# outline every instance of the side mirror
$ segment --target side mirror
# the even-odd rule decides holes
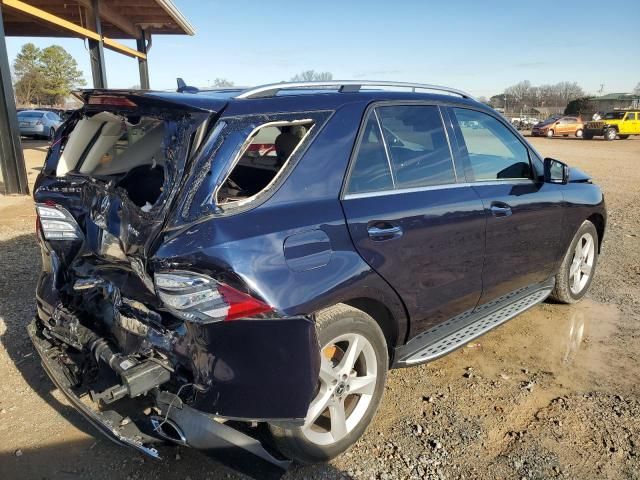
[[[544,180],[546,183],[567,184],[569,179],[569,167],[564,163],[558,160],[551,158],[544,158]]]

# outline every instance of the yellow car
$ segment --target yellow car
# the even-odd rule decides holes
[[[626,139],[631,135],[640,135],[640,110],[635,110],[631,111],[615,111],[607,113],[603,116],[601,120],[588,122],[584,127],[583,138],[589,140],[596,136],[603,136],[605,140]]]

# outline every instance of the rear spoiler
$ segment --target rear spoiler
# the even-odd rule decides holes
[[[92,89],[86,89],[71,92],[73,96],[84,103],[85,107],[95,107],[131,109],[140,108],[159,108],[216,113],[221,111],[227,105],[227,99],[209,97],[205,95],[201,95],[171,92],[140,90]]]

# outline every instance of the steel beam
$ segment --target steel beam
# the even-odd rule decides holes
[[[146,33],[144,30],[140,30],[140,33],[136,40],[137,44],[137,50],[145,55],[145,58],[138,57],[138,61],[140,81],[140,88],[144,90],[150,90],[150,85],[147,58],[148,47],[147,40],[148,39],[150,45],[151,39],[151,35]]]
[[[86,28],[77,25],[71,22],[28,4],[20,0],[0,0],[1,4],[18,12],[24,14],[34,17],[39,21],[51,24],[50,28],[59,28],[83,38],[92,39],[98,41],[103,41],[105,47],[120,53],[133,57],[140,57],[144,55],[134,49],[128,47],[110,38],[100,35],[96,32]]]
[[[95,39],[89,38],[88,40],[90,59],[93,83],[93,87],[99,89],[103,89],[107,88],[107,81],[105,60],[104,53],[104,45],[102,39],[102,31],[100,15],[100,0],[92,0],[86,9],[86,19],[88,28],[93,31],[98,35],[99,39]]]
[[[0,167],[2,174],[2,182],[4,186],[4,193],[11,194],[29,194],[25,163],[20,139],[13,88],[5,38],[2,14],[2,6],[0,3]]]

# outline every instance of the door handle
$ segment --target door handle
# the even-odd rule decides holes
[[[492,202],[490,209],[493,216],[498,217],[507,217],[512,215],[512,211],[511,207],[507,204],[502,202]]]
[[[382,227],[373,225],[367,228],[367,231],[370,238],[375,241],[384,241],[393,239],[401,237],[403,233],[401,226],[395,226],[391,225]]]

